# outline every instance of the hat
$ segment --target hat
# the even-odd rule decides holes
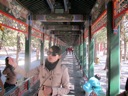
[[[101,76],[98,74],[96,74],[95,77],[96,78],[99,80],[101,79]]]
[[[55,53],[59,55],[61,55],[61,49],[57,46],[54,45],[54,46],[49,47],[53,50],[54,54]]]

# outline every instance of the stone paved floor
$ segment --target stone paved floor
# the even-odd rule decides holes
[[[74,55],[72,55],[68,54],[68,56],[67,54],[62,63],[63,64],[67,66],[69,70],[70,80],[70,90],[71,90],[69,94],[65,96],[85,96],[84,93],[83,89],[81,87],[81,83],[80,83],[82,78],[82,74],[78,64]]]

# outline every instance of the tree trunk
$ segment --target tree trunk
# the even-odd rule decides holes
[[[124,37],[124,61],[126,61],[126,37]]]
[[[20,35],[21,34],[17,33],[17,45],[16,58],[16,63],[18,64],[19,57],[19,53],[21,49],[20,46]]]

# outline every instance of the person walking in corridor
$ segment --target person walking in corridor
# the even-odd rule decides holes
[[[26,73],[23,69],[22,69],[15,63],[13,58],[10,57],[9,60],[9,64],[13,66],[15,69],[14,71],[19,73],[23,75],[25,77],[30,77],[34,75],[38,75],[40,82],[40,84],[38,96],[62,96],[68,94],[70,90],[69,89],[69,77],[68,68],[65,66],[61,64],[61,49],[57,46],[52,46],[47,53],[48,56],[45,61],[45,64],[43,64],[32,70]]]

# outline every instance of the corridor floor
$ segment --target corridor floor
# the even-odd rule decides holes
[[[69,71],[70,79],[70,93],[67,95],[65,96],[85,96],[84,93],[83,89],[81,87],[82,74],[80,68],[76,59],[74,55],[70,54],[69,54],[67,55],[66,55],[62,63],[63,64],[67,66]]]

